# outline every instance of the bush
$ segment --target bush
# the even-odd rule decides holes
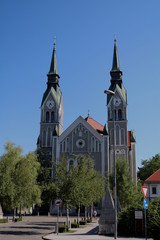
[[[86,225],[86,221],[84,220],[82,220],[78,223],[81,225]]]
[[[91,218],[87,218],[86,222],[87,220],[87,223],[91,223],[92,222]]]
[[[79,224],[77,222],[73,222],[72,224],[71,222],[71,228],[79,228]]]
[[[20,218],[15,218],[14,221],[17,222],[22,221],[22,217],[18,217]]]
[[[60,224],[59,227],[59,233],[67,232],[68,230],[67,226],[64,224]]]
[[[147,232],[149,236],[150,237],[154,239],[155,240],[159,240],[160,238],[160,213],[159,215],[160,211],[160,199],[157,199],[149,203],[149,207],[147,211],[147,228],[148,226]]]
[[[0,223],[8,223],[8,219],[6,218],[2,219],[0,219]]]
[[[120,236],[131,237],[135,236],[135,208],[131,207],[126,209],[123,209],[121,213],[119,213],[118,218],[118,235]],[[142,220],[139,220],[137,221],[136,222],[137,236],[141,237],[143,235],[142,230]]]

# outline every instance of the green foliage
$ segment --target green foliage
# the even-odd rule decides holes
[[[141,162],[142,167],[138,167],[138,178],[143,181],[144,181],[151,175],[160,168],[160,154],[156,154],[155,156],[148,160],[142,160],[142,164]]]
[[[147,211],[148,215],[147,216],[147,220],[148,232],[149,236],[156,240],[159,240],[160,238],[160,199],[157,199],[149,203],[149,207]]]
[[[73,190],[73,194],[74,196],[73,200],[75,204],[83,205],[84,206],[88,206],[92,204],[94,202],[100,201],[103,197],[105,194],[105,180],[101,175],[101,174],[94,169],[94,163],[92,159],[83,155],[79,155],[77,158],[77,166],[72,169],[75,181],[75,186]]]
[[[71,228],[79,228],[79,224],[76,222],[72,222],[71,224]]]
[[[99,201],[104,195],[104,180],[98,172],[94,170],[93,160],[84,156],[78,156],[77,159],[77,164],[69,169],[68,168],[68,160],[63,158],[59,161],[56,167],[56,171],[55,172],[56,178],[54,181],[57,187],[57,197],[60,197],[65,205],[70,207],[74,207],[78,205],[82,205],[87,206],[91,204],[91,203],[95,201]]]
[[[39,149],[36,154],[37,154],[37,158],[40,165],[40,167],[38,171],[38,174],[37,181],[40,187],[41,191],[41,196],[42,204],[47,205],[49,205],[51,200],[53,200],[57,195],[57,187],[55,183],[52,178],[51,173],[51,169],[46,166],[46,161],[44,159],[44,154]]]
[[[87,220],[87,223],[91,223],[92,222],[91,218],[87,218],[86,222]]]
[[[160,239],[160,199],[157,199],[149,203],[149,207],[147,211],[147,233],[148,237],[158,240]],[[119,236],[128,236],[132,237],[135,236],[135,209],[138,209],[135,207],[128,207],[130,208],[123,209],[118,215],[118,232]],[[139,228],[139,232],[137,233],[139,237],[144,236],[144,233],[142,233],[142,222],[141,220],[137,220],[136,223],[136,227],[138,231]],[[141,203],[141,207],[139,206],[138,210],[143,210],[144,212],[144,209],[142,209],[142,201]]]
[[[134,213],[135,215],[135,209],[133,207],[129,207],[131,208],[123,209],[123,210],[120,214],[119,212],[118,221],[118,235],[121,236],[134,236],[134,232],[135,230],[134,226],[135,222],[135,218]]]
[[[138,193],[136,185],[133,181],[130,174],[129,170],[129,166],[127,160],[122,159],[118,159],[118,160],[116,163],[116,169],[117,187],[117,194],[121,207],[125,208],[123,207],[131,206],[135,205],[135,197],[137,197],[138,199],[137,193]],[[114,175],[112,174],[110,178],[110,183],[111,189],[113,189],[113,185]]]
[[[14,208],[20,208],[26,206],[30,206],[34,203],[40,203],[40,190],[37,184],[37,172],[39,168],[39,164],[37,161],[35,154],[31,153],[27,154],[26,156],[22,156],[22,150],[20,147],[16,147],[13,143],[8,142],[5,147],[6,151],[1,157],[0,166],[0,200],[4,209],[8,209],[10,210]]]
[[[67,226],[64,224],[60,224],[59,227],[59,233],[67,232],[68,230]]]
[[[82,220],[78,223],[81,225],[86,225],[87,222],[84,220]]]
[[[8,223],[8,219],[6,218],[2,219],[0,219],[0,223]]]
[[[16,218],[15,217],[14,222],[18,222],[22,221],[22,217],[18,217],[20,218]]]

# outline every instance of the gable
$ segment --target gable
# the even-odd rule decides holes
[[[74,132],[79,131],[80,133],[82,128],[85,131],[87,131],[91,133],[91,135],[92,135],[96,138],[101,142],[102,142],[102,136],[87,122],[80,116],[61,134],[59,138],[59,142],[61,142],[74,131]]]
[[[160,169],[158,169],[158,170],[145,180],[145,182],[160,182]]]
[[[51,89],[47,89],[43,96],[42,102],[41,104],[41,108],[44,108],[44,106],[48,100],[53,100],[56,104],[58,107],[59,107],[62,101],[62,95],[60,90],[58,88],[58,92],[57,93],[53,87],[49,88]]]

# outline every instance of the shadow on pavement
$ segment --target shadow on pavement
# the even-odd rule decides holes
[[[32,231],[25,231],[27,232],[23,231],[24,232],[20,231],[7,231],[9,232],[3,231],[5,232],[1,231],[0,230],[0,235],[40,235],[42,234]]]

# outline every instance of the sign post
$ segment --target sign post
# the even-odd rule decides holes
[[[145,239],[147,240],[147,222],[146,215],[146,211],[148,208],[148,202],[146,198],[147,196],[148,190],[148,186],[142,186],[141,189],[142,187],[142,191],[144,196],[143,205],[144,209],[145,223]]]
[[[59,207],[62,203],[62,200],[58,198],[56,200],[55,198],[54,204],[57,208],[57,223],[56,230],[58,236],[59,230]]]

